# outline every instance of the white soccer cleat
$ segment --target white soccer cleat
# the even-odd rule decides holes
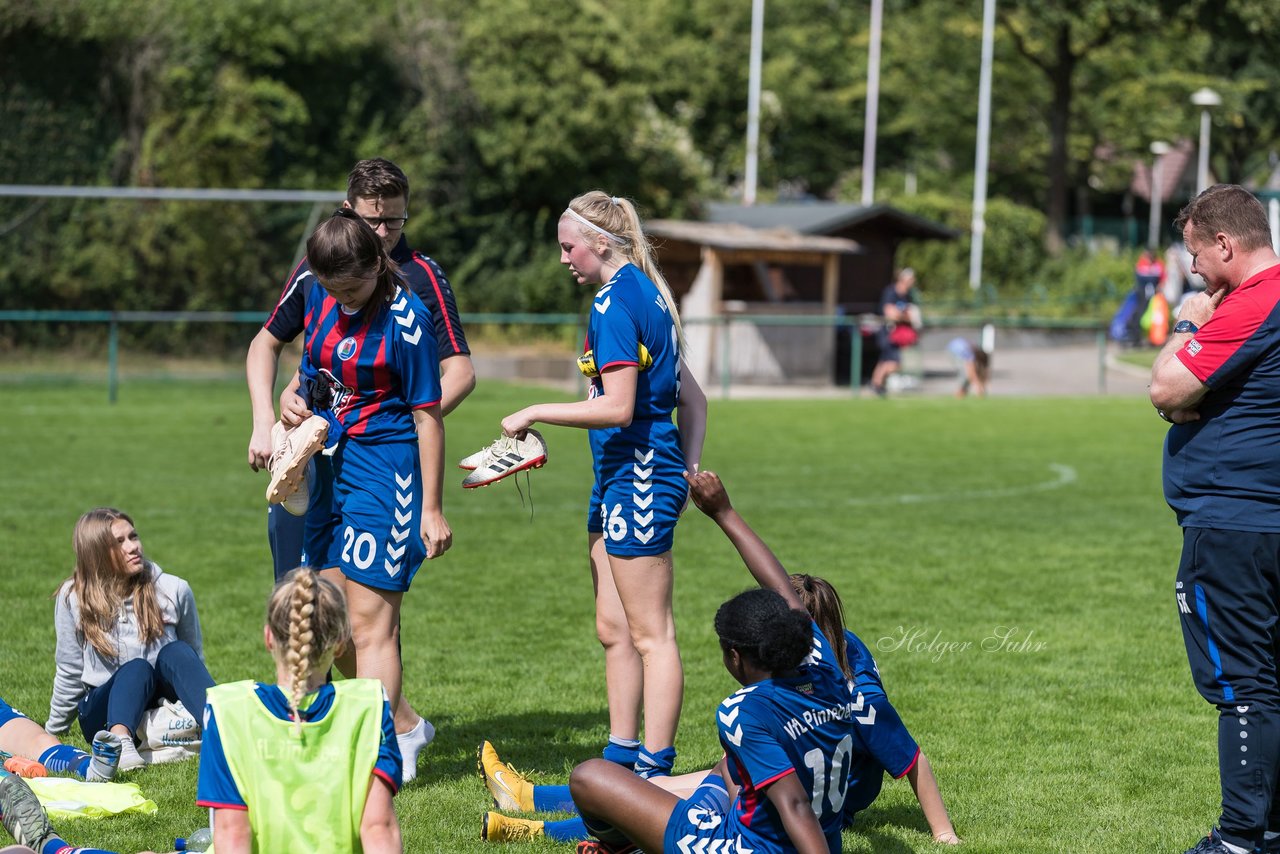
[[[547,460],[547,446],[542,436],[537,430],[529,429],[521,440],[511,437],[501,437],[481,452],[481,457],[475,469],[462,480],[463,488],[474,488],[487,485],[517,472],[543,466]],[[462,462],[470,460],[470,456]]]
[[[469,455],[458,461],[457,467],[464,470],[473,471],[481,465],[485,456],[494,445],[506,441],[507,437],[501,437],[492,445],[484,448]]]
[[[272,430],[273,453],[268,465],[272,478],[266,492],[267,501],[274,504],[283,504],[305,486],[306,465],[312,456],[323,448],[327,439],[328,423],[322,416],[313,415],[294,428],[285,428],[282,422],[276,422]],[[286,510],[296,515],[305,514],[308,500],[300,501],[302,511],[298,513],[299,501],[286,506]]]

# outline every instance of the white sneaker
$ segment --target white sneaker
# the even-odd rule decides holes
[[[324,447],[328,430],[328,422],[321,416],[313,415],[294,428],[285,428],[282,422],[276,422],[272,430],[273,453],[268,465],[272,478],[266,492],[267,501],[274,504],[283,503],[305,485],[306,464],[314,454]],[[301,513],[289,507],[285,508],[296,516],[306,512],[306,502],[302,502]]]
[[[523,439],[503,436],[481,452],[481,457],[475,469],[462,480],[463,488],[474,488],[487,485],[517,472],[543,466],[547,460],[547,446],[542,436],[537,430],[529,429]],[[463,462],[472,459],[468,457]]]
[[[132,738],[128,736],[120,736],[120,756],[118,764],[118,770],[123,772],[142,768],[147,764],[140,755]]]

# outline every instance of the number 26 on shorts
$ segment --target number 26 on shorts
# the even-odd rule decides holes
[[[628,525],[624,517],[621,504],[615,504],[611,511],[603,502],[600,509],[603,532],[606,538],[614,542],[620,542],[628,535]]]

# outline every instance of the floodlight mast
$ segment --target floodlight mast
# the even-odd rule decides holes
[[[867,78],[867,98],[864,128],[863,166],[861,204],[870,207],[874,202],[877,124],[878,110],[883,0],[872,0],[871,5],[870,38]]]
[[[764,0],[753,0],[749,66],[749,89],[746,162],[744,181],[743,205],[752,205],[755,201],[757,186],[760,101]]]
[[[996,0],[984,0],[983,28],[975,166],[969,283],[972,290],[980,289],[984,246],[990,128],[993,45]]]

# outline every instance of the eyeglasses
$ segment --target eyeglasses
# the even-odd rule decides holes
[[[408,220],[408,216],[400,217],[361,217],[361,219],[376,231],[379,226],[385,226],[388,232],[394,232],[403,229]]]
[[[350,208],[343,207],[335,210],[334,215],[349,218],[359,218],[375,231],[381,226],[385,227],[389,233],[400,231],[408,221],[408,216],[394,217],[364,217],[357,214]]]

